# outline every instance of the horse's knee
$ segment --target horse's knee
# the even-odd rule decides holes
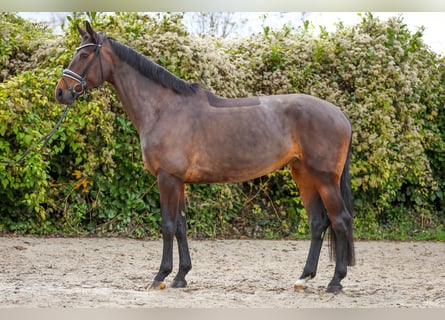
[[[167,238],[172,240],[175,235],[177,230],[177,226],[175,222],[165,219],[163,219],[162,222],[162,233],[165,240]]]

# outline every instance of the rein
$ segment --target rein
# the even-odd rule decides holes
[[[23,163],[25,159],[31,151],[35,149],[37,145],[43,142],[43,145],[39,148],[37,152],[39,152],[46,146],[50,139],[54,134],[61,124],[65,118],[69,110],[73,105],[74,104],[71,104],[66,107],[60,118],[54,127],[45,135],[38,141],[33,145],[27,149],[19,159],[15,161],[0,161],[0,165],[7,166],[14,166]]]

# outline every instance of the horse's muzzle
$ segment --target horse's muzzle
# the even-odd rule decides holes
[[[79,95],[74,92],[70,90],[60,88],[62,87],[57,87],[55,93],[55,97],[58,102],[63,104],[68,105],[72,104],[78,96]]]

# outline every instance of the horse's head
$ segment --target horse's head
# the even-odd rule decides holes
[[[75,52],[73,58],[68,67],[63,71],[62,76],[56,87],[55,94],[56,98],[60,103],[67,104],[73,103],[75,99],[91,89],[100,86],[106,79],[110,72],[110,65],[107,61],[107,56],[105,53],[104,42],[106,39],[106,35],[94,31],[88,21],[86,21],[86,31],[78,26],[78,30],[82,38],[82,42]]]

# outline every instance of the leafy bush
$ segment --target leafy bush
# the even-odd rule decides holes
[[[74,14],[61,37],[52,34],[43,26],[29,23],[12,14],[1,14],[0,29],[2,40],[0,47],[0,160],[14,159],[52,128],[63,109],[53,98],[54,86],[79,43],[76,25],[87,18],[100,30],[137,50],[182,78],[199,83],[217,94],[227,97],[303,92],[317,96],[337,105],[350,117],[354,132],[351,171],[356,216],[355,225],[357,237],[403,239],[409,237],[442,239],[444,234],[445,206],[445,169],[444,60],[429,49],[422,41],[422,28],[412,34],[399,16],[383,22],[367,13],[356,26],[348,27],[339,23],[335,32],[329,33],[322,29],[318,33],[309,23],[296,30],[285,27],[276,31],[266,27],[263,33],[244,38],[227,40],[189,35],[182,23],[182,14],[150,16],[134,13],[111,14]],[[160,223],[159,197],[155,178],[144,171],[139,148],[139,138],[111,87],[107,85],[77,102],[47,148],[27,159],[25,164],[11,167],[0,164],[0,228],[3,232],[126,235],[137,237],[158,236]],[[186,187],[189,231],[194,237],[308,237],[308,220],[288,169],[284,168],[267,176],[246,183],[222,185],[195,185]]]
[[[40,45],[46,41],[54,38],[52,32],[44,24],[32,23],[10,13],[0,12],[0,40],[0,83],[6,79],[32,67],[34,63],[34,55]]]

